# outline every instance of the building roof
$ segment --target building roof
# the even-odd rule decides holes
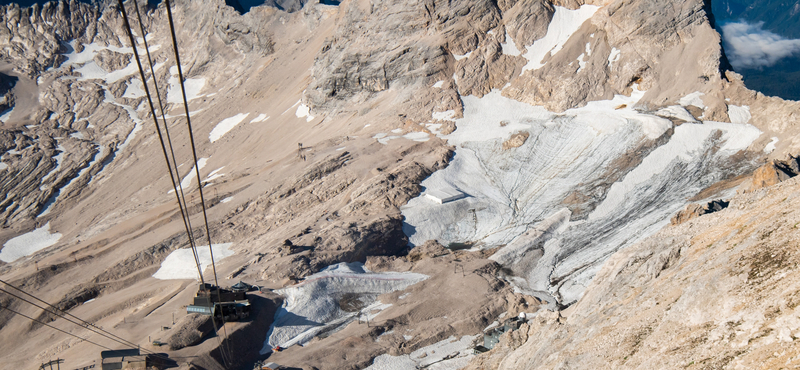
[[[451,187],[444,187],[437,189],[428,189],[426,192],[426,196],[431,199],[441,204],[460,199],[466,196],[463,192]]]
[[[131,349],[123,349],[117,350],[101,351],[101,359],[111,358],[126,357],[136,356],[140,356],[140,352],[138,348]]]

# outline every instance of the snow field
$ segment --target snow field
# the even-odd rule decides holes
[[[555,7],[555,12],[548,28],[547,34],[541,39],[535,41],[533,45],[527,47],[526,51],[523,55],[529,62],[522,68],[522,72],[529,70],[535,70],[545,66],[540,62],[549,54],[554,55],[558,53],[571,36],[577,31],[584,22],[593,16],[600,7],[592,5],[582,5],[579,9],[573,10],[558,6]]]
[[[442,137],[457,148],[449,167],[436,172],[422,182],[423,192],[450,187],[465,193],[467,198],[440,205],[418,196],[400,209],[405,217],[404,230],[413,246],[435,238],[446,246],[450,243],[475,243],[479,248],[507,244],[495,255],[521,276],[517,283],[524,292],[549,294],[568,304],[579,297],[605,259],[613,252],[655,232],[696,193],[726,176],[746,171],[742,166],[730,167],[729,157],[749,147],[762,133],[752,125],[717,122],[676,126],[668,141],[628,167],[617,162],[643,145],[649,145],[673,128],[672,122],[664,118],[639,112],[632,108],[645,93],[635,87],[631,96],[615,96],[612,100],[590,102],[584,107],[558,114],[503,97],[495,90],[481,98],[464,96],[464,118],[456,120],[457,130]],[[577,193],[588,207],[580,220],[573,221],[565,200]],[[531,135],[521,147],[503,151],[500,145],[512,135],[522,131]],[[622,171],[623,177],[597,194],[595,184],[605,183],[610,169]],[[689,114],[681,107],[672,107],[658,114],[688,118]],[[682,100],[683,104],[698,104],[701,94],[695,93]]]
[[[341,263],[329,267],[307,278],[299,284],[281,289],[275,292],[286,297],[283,305],[276,313],[272,326],[267,334],[261,354],[269,353],[275,346],[288,347],[295,344],[304,344],[322,331],[331,329],[347,323],[356,318],[361,313],[343,311],[339,306],[339,300],[346,294],[357,294],[366,305],[360,312],[370,319],[374,319],[383,309],[390,307],[376,300],[378,295],[404,289],[428,278],[426,275],[414,273],[373,273],[365,269],[361,263]]]
[[[50,233],[50,225],[49,222],[43,226],[25,234],[20,235],[9,240],[5,243],[0,251],[0,260],[7,263],[13,262],[23,257],[31,255],[40,250],[47,248],[56,244],[63,234],[57,233]]]
[[[154,278],[162,280],[193,279],[200,280],[198,274],[193,254],[191,248],[184,248],[173,251],[161,264],[161,268],[153,275]],[[225,243],[221,244],[212,244],[214,262],[218,263],[225,258],[233,255],[234,253],[229,247],[234,243]],[[207,245],[205,246],[197,246],[197,250],[198,258],[200,262],[201,270],[205,272],[206,268],[211,265],[211,254]]]

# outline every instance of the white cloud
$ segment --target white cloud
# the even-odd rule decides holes
[[[741,21],[722,25],[722,31],[727,55],[734,68],[745,68],[760,69],[774,65],[779,60],[800,52],[800,39],[786,39],[779,35],[763,29],[763,22],[751,24]]]

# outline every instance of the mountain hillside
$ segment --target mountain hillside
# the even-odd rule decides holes
[[[708,366],[731,367],[767,362],[765,353],[792,353],[791,280],[781,275],[791,267],[792,199],[800,147],[798,104],[752,91],[726,61],[711,4],[705,1],[605,0],[403,1],[171,1],[192,132],[188,128],[165,3],[125,2],[136,45],[131,45],[119,7],[63,0],[25,8],[13,3],[0,7],[0,226],[0,274],[5,281],[145,348],[167,354],[180,369],[249,369],[260,359],[302,369],[587,368]],[[4,369],[34,367],[58,357],[74,369],[96,363],[100,349],[64,332],[106,343],[107,339],[5,293],[0,298],[0,335],[25,339],[0,341]],[[251,318],[217,327],[186,311],[201,281],[227,287],[242,281],[261,287],[250,295]],[[522,313],[531,322],[502,337],[497,348],[478,356],[471,349],[483,342],[483,333]],[[189,227],[176,207],[176,192],[184,196]],[[61,333],[16,314],[11,310],[57,326]],[[133,47],[141,54],[146,77],[139,75]],[[145,94],[145,84],[154,97],[154,115]],[[169,140],[163,148],[155,123]],[[162,152],[175,152],[175,161],[165,161]],[[199,245],[196,262],[189,242]],[[178,173],[170,180],[166,162]]]

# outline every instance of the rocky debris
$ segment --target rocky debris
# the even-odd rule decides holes
[[[411,262],[416,262],[423,259],[428,258],[433,258],[441,256],[451,252],[436,240],[430,240],[425,243],[419,246],[417,246],[411,249],[407,256],[407,260]]]
[[[671,220],[671,225],[678,225],[700,216],[720,211],[728,207],[729,202],[722,200],[714,200],[705,204],[698,204],[694,203],[690,204],[683,210],[674,215]]]
[[[741,191],[747,192],[769,187],[794,177],[800,174],[800,157],[789,156],[787,160],[772,160],[755,170],[750,181],[742,185]]]
[[[133,54],[124,54],[112,50],[104,49],[97,53],[93,59],[97,65],[107,72],[112,72],[123,68],[132,62]]]
[[[502,150],[508,150],[513,148],[517,148],[521,146],[526,142],[530,135],[530,133],[526,131],[520,132],[514,134],[507,140],[502,144]]]
[[[211,316],[196,314],[187,314],[178,321],[171,329],[165,341],[169,346],[170,350],[175,351],[186,347],[195,345],[199,343],[214,330]]]

